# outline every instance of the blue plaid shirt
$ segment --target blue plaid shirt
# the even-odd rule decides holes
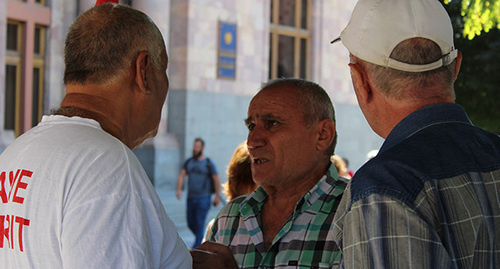
[[[346,191],[337,213],[334,234],[343,254],[343,265],[347,268],[492,268],[500,266],[500,137],[474,127],[461,107],[455,104],[437,104],[420,109],[405,118],[392,130],[377,155],[357,171]]]

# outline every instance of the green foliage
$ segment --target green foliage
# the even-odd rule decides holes
[[[459,75],[455,83],[456,102],[464,107],[471,120],[475,125],[500,135],[500,29],[494,28],[475,37],[471,40],[468,35],[464,32],[465,24],[462,15],[462,9],[464,5],[459,1],[455,0],[453,2],[445,6],[449,13],[454,27],[455,35],[455,45],[458,50],[462,52],[463,58]]]
[[[455,2],[461,2],[461,14],[464,22],[463,33],[468,39],[472,40],[475,36],[479,36],[483,31],[487,33],[494,28],[500,29],[500,0],[444,0],[444,4],[449,4],[454,1]]]

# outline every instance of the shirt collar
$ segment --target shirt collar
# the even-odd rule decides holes
[[[430,126],[442,123],[459,122],[473,125],[464,110],[460,105],[452,103],[440,103],[427,106],[416,111],[407,116],[394,127],[387,137],[380,150],[380,152],[385,151],[421,130]]]
[[[319,180],[317,184],[302,197],[298,202],[295,209],[293,219],[299,213],[303,212],[316,202],[320,197],[326,193],[330,193],[332,189],[338,180],[349,181],[346,179],[339,179],[337,171],[334,165],[332,163],[324,176]],[[257,190],[247,196],[245,200],[241,204],[241,212],[243,217],[245,218],[258,212],[264,203],[268,196],[262,187],[259,187]]]

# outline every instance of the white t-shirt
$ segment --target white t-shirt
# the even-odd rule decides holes
[[[21,136],[0,155],[0,268],[192,268],[191,257],[174,224],[168,216],[158,196],[139,161],[131,150],[120,141],[103,130],[96,121],[77,117],[44,116],[40,124]]]

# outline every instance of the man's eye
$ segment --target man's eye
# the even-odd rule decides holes
[[[248,124],[247,127],[249,131],[251,131],[255,128],[255,124]]]

